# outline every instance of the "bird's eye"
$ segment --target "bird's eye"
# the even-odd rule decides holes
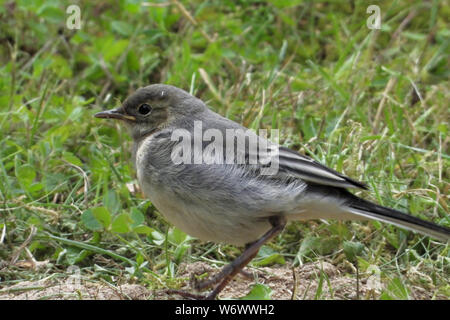
[[[138,111],[141,115],[146,115],[150,113],[152,109],[152,108],[149,104],[145,104],[145,103],[141,105],[140,104]]]

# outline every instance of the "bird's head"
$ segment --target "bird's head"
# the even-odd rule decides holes
[[[129,96],[120,107],[113,109],[96,113],[94,117],[108,119],[117,119],[123,121],[130,130],[133,139],[138,140],[147,135],[172,124],[177,120],[181,120],[198,112],[203,111],[206,107],[202,101],[194,97],[185,91],[173,86],[161,84],[156,84],[141,88]]]

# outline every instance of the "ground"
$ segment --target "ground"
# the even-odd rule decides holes
[[[341,270],[327,262],[307,263],[298,267],[285,266],[281,267],[267,267],[246,269],[254,278],[254,280],[240,274],[220,293],[219,299],[237,299],[245,296],[250,292],[253,285],[257,283],[264,284],[270,289],[270,298],[278,300],[328,299],[339,300],[368,299],[379,297],[383,285],[375,282],[373,276],[361,275],[358,287],[356,276],[349,275],[347,271]],[[142,285],[125,283],[120,285],[112,285],[106,282],[95,281],[83,278],[76,284],[72,278],[50,278],[37,281],[25,281],[12,286],[5,287],[0,290],[0,299],[19,300],[61,299],[66,300],[111,300],[180,299],[180,296],[167,294],[165,289],[151,290]],[[198,262],[198,263],[181,265],[178,277],[188,279],[194,274],[217,272],[218,269],[212,268],[209,264]],[[433,298],[431,291],[427,291],[420,287],[415,287],[411,293],[411,299],[429,299]],[[317,290],[320,283],[317,279],[323,271],[325,277],[321,289]],[[188,280],[180,289],[193,293]],[[446,299],[445,295],[438,294],[434,299]]]

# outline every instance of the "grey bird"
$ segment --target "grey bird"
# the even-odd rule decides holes
[[[287,148],[279,146],[251,132],[246,128],[212,111],[199,99],[176,87],[162,84],[155,84],[139,89],[128,97],[119,108],[97,113],[94,117],[121,120],[128,128],[134,141],[133,154],[138,181],[144,193],[169,222],[190,235],[206,241],[221,242],[240,246],[245,244],[245,249],[241,255],[219,273],[208,280],[196,284],[196,290],[218,285],[205,297],[187,292],[171,291],[189,298],[199,298],[214,299],[233,277],[245,267],[256,255],[261,246],[282,231],[287,222],[296,220],[319,219],[357,220],[372,219],[388,223],[445,241],[450,240],[450,229],[396,210],[378,205],[353,195],[347,188],[367,189],[366,185],[333,170],[312,159]],[[174,163],[173,150],[180,141],[172,137],[178,131],[194,133],[195,122],[202,124],[202,134],[212,129],[226,136],[227,130],[248,134],[248,139],[255,138],[258,142],[277,147],[276,155],[262,156],[277,162],[277,171],[273,174],[261,174],[267,163],[242,163],[237,161],[239,154],[248,160],[252,155],[251,147],[237,148],[232,161],[203,161],[199,163]],[[224,158],[226,152],[219,152],[205,152],[207,158]],[[205,149],[207,142],[203,141],[200,148]]]

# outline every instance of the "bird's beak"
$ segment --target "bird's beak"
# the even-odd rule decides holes
[[[125,120],[136,121],[136,118],[133,116],[125,114],[124,108],[120,107],[118,108],[105,111],[99,112],[94,115],[96,118],[113,119]]]

